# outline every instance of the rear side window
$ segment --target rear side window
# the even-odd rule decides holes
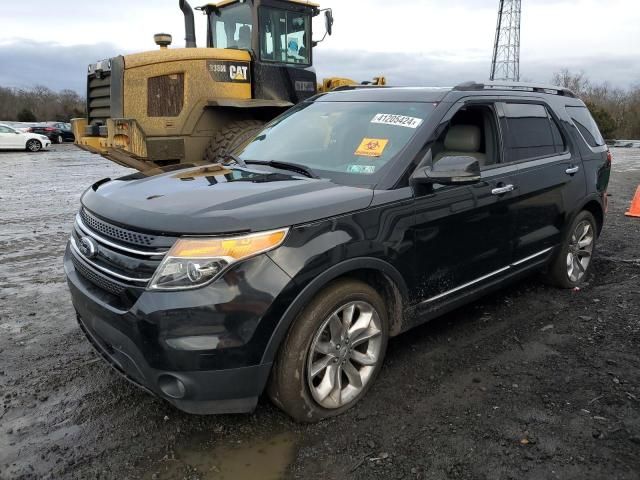
[[[504,104],[505,120],[507,124],[508,140],[506,144],[506,162],[514,162],[553,155],[565,152],[566,146],[559,128],[544,106],[533,104],[525,104],[510,103]]]
[[[596,123],[588,109],[585,107],[565,107],[568,113],[574,122],[574,123],[588,144],[593,148],[605,145],[605,141],[602,136]]]

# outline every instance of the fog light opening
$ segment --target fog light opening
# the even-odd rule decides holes
[[[177,378],[170,375],[161,375],[158,379],[158,385],[160,389],[166,396],[176,399],[180,399],[184,397],[186,392],[186,388],[183,382]]]

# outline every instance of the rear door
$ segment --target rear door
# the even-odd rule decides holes
[[[571,143],[567,141],[566,132],[562,131],[558,119],[551,113],[551,109],[543,101],[524,101],[520,99],[501,103],[498,107],[505,139],[505,161],[518,167],[515,176],[516,191],[514,192],[515,228],[513,251],[513,263],[518,266],[536,262],[547,257],[554,246],[560,243],[563,231],[569,212],[567,206],[572,198],[583,196],[585,191],[584,171],[578,152],[572,151]]]

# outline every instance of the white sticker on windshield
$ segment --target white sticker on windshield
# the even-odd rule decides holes
[[[347,168],[347,172],[350,173],[368,175],[374,174],[376,170],[376,166],[370,165],[348,165]]]
[[[416,129],[422,124],[423,120],[419,118],[393,114],[386,114],[380,113],[375,115],[371,122],[371,123],[389,125],[400,126],[408,128]]]

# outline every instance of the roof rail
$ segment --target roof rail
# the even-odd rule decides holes
[[[350,90],[365,89],[385,88],[389,88],[392,86],[386,85],[361,84],[358,84],[354,85],[344,85],[331,90],[329,91],[333,92]]]
[[[492,81],[480,83],[474,81],[470,81],[458,85],[453,89],[459,91],[472,91],[495,90],[507,90],[539,93],[552,94],[574,98],[577,98],[574,92],[566,88],[554,85],[537,84],[522,82]]]

